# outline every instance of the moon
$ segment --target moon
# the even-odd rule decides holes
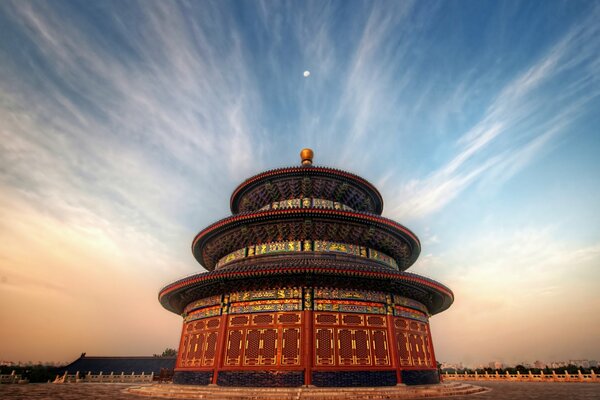
[[[303,75],[305,78],[310,76],[310,71],[306,70],[307,71],[304,71]]]

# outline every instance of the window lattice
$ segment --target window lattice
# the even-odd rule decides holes
[[[265,325],[272,324],[273,322],[273,315],[271,314],[264,314],[260,315],[255,315],[253,319],[253,323],[256,324]]]
[[[384,317],[376,316],[367,316],[367,325],[370,326],[385,326],[385,321]]]
[[[336,324],[337,322],[337,315],[333,314],[317,314],[315,318],[317,324]]]
[[[210,329],[218,328],[220,324],[220,319],[218,318],[214,318],[216,319],[212,319],[207,322],[207,328]]]
[[[361,315],[343,315],[342,318],[342,323],[345,325],[362,325],[363,323],[363,316]]]
[[[247,325],[249,322],[249,317],[247,316],[235,316],[230,318],[230,325],[233,326]]]
[[[290,324],[294,324],[300,322],[300,315],[296,314],[280,314],[278,318],[279,323]]]

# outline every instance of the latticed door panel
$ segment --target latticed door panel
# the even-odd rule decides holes
[[[396,332],[396,340],[398,355],[399,362],[401,366],[409,366],[413,365],[410,354],[410,346],[408,338],[408,333],[402,332]]]
[[[333,328],[317,328],[315,335],[315,344],[316,342],[315,351],[315,361],[316,365],[321,366],[334,365],[334,339]]]
[[[185,367],[187,364],[187,360],[189,348],[189,343],[190,335],[186,333],[183,337],[181,347],[180,345],[179,358],[179,363],[178,367]]]
[[[218,335],[217,331],[213,331],[206,334],[206,343],[202,365],[206,366],[210,366],[214,365],[214,361],[215,359]]]
[[[433,367],[437,367],[436,366],[434,358],[432,344],[430,340],[429,336],[425,336],[424,338],[428,356],[427,358],[429,363],[429,366]]]
[[[416,366],[422,366],[424,363],[423,347],[422,346],[420,335],[411,333],[409,335],[409,340],[413,362]]]
[[[368,330],[355,330],[353,334],[354,354],[355,364],[360,365],[371,365],[371,350],[369,334]]]
[[[194,359],[195,354],[198,344],[199,335],[197,333],[193,333],[191,334],[190,335],[190,339],[188,347],[187,358],[187,362],[188,366],[193,366],[195,363],[195,357]]]
[[[264,329],[261,333],[261,338],[259,360],[259,365],[275,365],[276,363],[277,350],[278,334],[277,329]]]
[[[337,333],[338,353],[338,359],[339,365],[354,365],[354,349],[355,343],[354,343],[352,331],[348,329],[339,329]]]
[[[244,349],[244,365],[259,365],[259,356],[261,344],[261,330],[257,329],[249,329],[246,334],[246,339]]]
[[[390,361],[389,356],[387,338],[387,332],[384,330],[372,330],[371,333],[374,362],[375,365],[382,366],[390,365]]]
[[[300,365],[300,358],[299,358],[301,346],[300,345],[300,328],[283,328],[282,341],[281,365]]]
[[[421,346],[423,357],[423,365],[428,366],[430,365],[430,357],[426,337],[425,335],[420,335],[419,339],[420,339]]]
[[[340,366],[361,365],[371,365],[371,355],[369,334],[367,330],[363,329],[357,330],[345,329],[343,328],[338,330],[337,334],[338,340],[338,361]]]
[[[194,346],[192,350],[192,358],[193,360],[192,365],[197,366],[195,365],[200,365],[202,361],[202,357],[204,353],[205,335],[203,332],[195,335],[196,339]]]
[[[240,329],[232,330],[229,331],[227,347],[225,362],[225,365],[230,366],[237,366],[241,365],[242,349],[244,338],[244,331]]]

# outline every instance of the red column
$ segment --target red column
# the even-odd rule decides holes
[[[301,345],[303,348],[303,363],[305,374],[304,381],[305,385],[311,385],[312,377],[313,353],[314,340],[313,339],[313,314],[312,307],[313,309],[312,288],[304,288],[303,293],[304,297],[303,326],[303,342],[301,338]]]
[[[218,374],[221,367],[222,361],[224,357],[224,353],[227,340],[227,330],[229,299],[228,300],[229,295],[225,293],[224,298],[222,305],[222,314],[220,318],[220,324],[217,339],[217,346],[213,371],[212,384],[217,384]]]
[[[400,367],[398,360],[398,353],[396,335],[393,314],[394,310],[394,306],[391,295],[387,294],[386,297],[386,314],[388,330],[388,341],[391,360],[392,364],[395,368],[397,379],[397,384],[403,383],[402,382]]]
[[[430,348],[430,352],[434,367],[437,369],[437,364],[434,349],[429,322],[427,322],[427,331],[429,342]]]

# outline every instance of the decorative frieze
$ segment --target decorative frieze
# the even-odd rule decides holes
[[[326,288],[320,287],[314,289],[314,295],[315,299],[337,299],[360,300],[386,303],[386,294],[382,292],[353,289]]]
[[[393,300],[395,305],[406,307],[421,311],[426,314],[428,314],[428,310],[426,306],[419,302],[409,298],[403,297],[398,295],[394,295]]]
[[[221,315],[221,305],[204,308],[197,311],[193,312],[189,314],[184,318],[184,322],[186,323],[200,319]]]
[[[184,313],[189,314],[191,311],[213,305],[221,304],[221,295],[215,295],[217,296],[213,296],[201,299],[193,302],[187,305],[184,310]]]
[[[281,300],[267,300],[233,303],[232,302],[229,308],[229,314],[251,313],[258,312],[294,311],[300,311],[302,308],[302,299],[283,299]]]
[[[400,317],[407,318],[423,322],[428,324],[428,318],[426,314],[415,310],[404,307],[398,306],[396,305],[394,309],[394,315]]]
[[[216,268],[222,267],[228,264],[248,257],[252,257],[258,255],[274,254],[279,253],[308,251],[345,254],[358,257],[368,258],[382,263],[394,269],[398,270],[398,265],[395,259],[381,252],[362,246],[338,242],[318,240],[306,240],[302,241],[284,241],[265,243],[242,248],[230,253],[219,259],[216,264]]]
[[[331,311],[338,312],[357,313],[380,314],[385,314],[385,305],[378,303],[343,300],[314,300],[314,309],[317,311]]]
[[[259,255],[275,253],[288,252],[297,252],[301,251],[301,241],[284,241],[282,242],[276,242],[261,244],[255,246],[255,255]]]
[[[259,211],[263,211],[283,209],[305,208],[331,209],[349,211],[355,211],[354,209],[342,203],[324,199],[316,198],[298,198],[294,199],[288,199],[275,202],[266,205],[259,209]]]
[[[240,302],[257,300],[272,299],[299,299],[302,297],[302,293],[301,289],[297,288],[282,288],[278,289],[269,289],[253,291],[243,291],[231,293],[229,296],[229,300],[232,302]]]

